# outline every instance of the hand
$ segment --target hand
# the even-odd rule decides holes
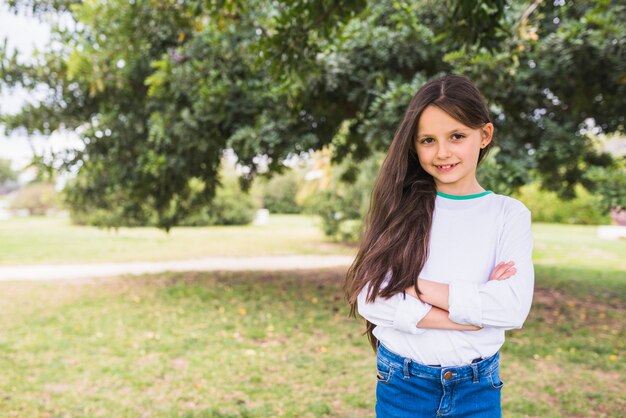
[[[496,265],[490,276],[489,280],[503,280],[507,279],[511,277],[515,274],[517,270],[514,266],[514,262],[512,261],[506,262],[508,263],[501,262]]]

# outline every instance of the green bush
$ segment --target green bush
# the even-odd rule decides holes
[[[592,183],[592,190],[600,196],[599,203],[604,210],[609,211],[612,209],[626,209],[626,156],[620,159],[615,161],[613,165],[609,167],[595,167],[589,170],[585,176]]]
[[[73,179],[67,183],[62,192],[64,203],[68,210],[71,222],[76,225],[85,225],[109,228],[116,228],[120,226],[131,227],[136,227],[152,225],[150,214],[147,204],[141,211],[135,211],[131,217],[127,216],[124,212],[124,202],[126,201],[124,193],[112,194],[109,199],[102,202],[105,207],[97,207],[92,204],[86,205],[81,195],[84,193],[84,189],[76,186],[77,180]]]
[[[18,173],[11,168],[11,160],[2,158],[0,160],[0,185],[6,182],[15,182],[18,178]]]
[[[35,183],[31,183],[18,190],[16,195],[11,204],[11,209],[24,209],[28,210],[30,215],[45,215],[47,211],[57,207],[57,198],[54,183],[37,182]]]
[[[358,170],[354,170],[357,166],[352,161],[346,161],[342,164],[332,168],[332,179],[328,189],[310,196],[304,201],[305,212],[320,215],[322,222],[322,227],[325,235],[338,242],[355,243],[359,241],[362,231],[362,224],[369,208],[371,194],[377,174],[384,157],[380,154],[376,154],[358,164]],[[344,180],[345,177],[350,177],[354,175],[353,182]]]
[[[276,175],[269,180],[264,182],[262,186],[262,197],[264,207],[272,213],[280,213],[293,214],[302,212],[302,208],[296,203],[296,196],[299,189],[300,183],[295,172],[291,170],[281,175]]]
[[[181,226],[198,226],[221,225],[242,225],[249,224],[254,218],[255,213],[257,209],[253,197],[247,193],[243,192],[236,181],[232,180],[228,180],[223,185],[218,187],[215,197],[210,206],[202,209],[196,213],[184,218],[180,223]]]
[[[236,179],[229,177],[217,187],[214,199],[209,205],[198,208],[178,221],[178,226],[242,225],[249,224],[253,219],[258,206],[251,195],[242,191]],[[73,223],[81,225],[88,225],[104,227],[116,227],[121,225],[129,227],[148,226],[157,226],[156,215],[150,210],[150,206],[146,205],[138,213],[134,213],[132,217],[124,216],[122,204],[123,200],[122,195],[118,200],[119,204],[111,205],[107,208],[84,208],[78,205],[71,206],[73,190],[69,184],[66,194],[70,212],[70,217]],[[203,184],[194,179],[191,183],[192,192],[185,202],[177,202],[182,206],[189,206],[195,199],[197,195],[202,192]],[[172,211],[176,211],[177,206],[173,205]]]
[[[601,206],[600,202],[601,196],[592,194],[581,186],[577,186],[575,190],[577,195],[574,199],[566,201],[559,198],[555,192],[541,190],[538,183],[531,183],[531,184],[521,187],[513,196],[523,202],[532,212],[532,217],[534,222],[546,222],[570,224],[580,224],[591,225],[606,224],[610,223],[610,216],[599,209]]]

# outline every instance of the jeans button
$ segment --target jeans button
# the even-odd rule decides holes
[[[452,376],[452,373],[450,371],[446,371],[448,372],[445,372],[443,376],[445,380],[450,380]]]

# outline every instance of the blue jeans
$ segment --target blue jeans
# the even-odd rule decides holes
[[[503,383],[499,376],[499,351],[489,357],[466,366],[450,367],[439,367],[423,365],[392,352],[379,342],[377,357],[376,416],[384,418],[399,417],[481,417],[496,418],[501,417],[501,390]]]

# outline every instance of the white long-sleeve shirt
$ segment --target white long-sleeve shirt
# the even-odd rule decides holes
[[[506,329],[521,328],[530,310],[534,285],[534,270],[532,260],[533,242],[530,211],[519,201],[506,196],[486,192],[469,196],[454,196],[438,193],[436,198],[427,260],[419,278],[449,284],[449,318],[456,323],[482,326],[482,330],[470,331],[427,329],[416,328],[417,323],[430,311],[431,306],[411,296],[400,293],[386,299],[378,296],[373,304],[365,302],[369,286],[365,286],[357,299],[358,313],[376,326],[373,331],[374,336],[390,350],[424,364],[440,364],[445,367],[469,364],[473,358],[487,357],[498,351],[504,342]],[[510,279],[488,281],[495,264],[514,260],[517,272]],[[387,272],[387,284],[392,272]]]

